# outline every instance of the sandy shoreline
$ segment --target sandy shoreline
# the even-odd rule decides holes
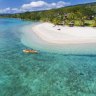
[[[32,31],[43,40],[48,43],[64,44],[72,44],[87,43],[96,43],[96,28],[88,27],[76,27],[60,26],[55,26],[54,28],[54,25],[50,23],[40,23],[42,24],[38,24],[32,27]],[[58,30],[59,29],[61,30]]]
[[[27,25],[26,25],[21,28],[20,27],[20,32],[22,32],[21,35],[21,40],[22,44],[23,44],[28,47],[36,50],[40,50],[46,52],[58,53],[71,54],[96,54],[96,29],[91,27],[70,27],[64,26],[66,27],[59,26],[53,27],[53,24],[47,23],[41,23],[37,22],[39,23],[34,23]],[[59,28],[62,30],[57,30]]]

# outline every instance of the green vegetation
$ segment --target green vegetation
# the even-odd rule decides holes
[[[94,17],[93,22],[93,27],[96,27],[96,17]]]
[[[3,17],[18,18],[29,20],[37,20],[45,22],[51,22],[55,24],[56,25],[60,24],[61,25],[68,25],[72,24],[76,26],[92,26],[96,27],[96,2],[93,3],[83,4],[73,6],[63,7],[65,8],[54,9],[42,11],[30,12],[21,13],[17,14],[5,15],[3,15]]]

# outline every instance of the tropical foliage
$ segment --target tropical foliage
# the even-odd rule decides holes
[[[0,16],[2,17],[3,16],[3,17],[18,18],[29,20],[38,20],[42,21],[46,22],[45,21],[54,23],[55,25],[60,24],[67,25],[71,23],[69,22],[74,23],[75,26],[96,26],[96,2],[93,3],[83,4],[73,6],[63,7],[65,8],[54,9],[42,11],[31,12],[27,12],[23,13],[13,14],[9,15],[9,14]],[[93,21],[92,22],[92,23],[89,22]]]

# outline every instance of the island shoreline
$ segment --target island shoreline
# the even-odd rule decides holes
[[[76,27],[61,26],[55,26],[51,23],[45,22],[47,23],[43,23],[37,24],[31,27],[33,28],[29,30],[33,32],[38,36],[38,37],[47,43],[56,44],[77,44],[92,43],[96,43],[96,29],[92,27],[78,27],[74,26]],[[58,30],[59,29],[61,30]]]

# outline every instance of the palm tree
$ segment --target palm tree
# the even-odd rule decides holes
[[[86,15],[85,17],[82,13],[78,12],[75,14],[77,14],[76,17],[79,22],[79,26],[84,26],[85,25]]]
[[[75,20],[75,14],[73,13],[69,13],[67,17],[69,21],[70,20],[71,22],[71,20]]]
[[[60,19],[56,18],[54,18],[52,22],[53,22],[55,26],[56,25],[60,24],[61,20],[60,22]]]
[[[94,17],[93,21],[94,19],[93,23],[93,27],[96,27],[96,17]]]
[[[75,22],[76,16],[76,14],[74,13],[69,13],[67,17],[69,22],[68,21],[68,26],[69,24],[73,26]]]

